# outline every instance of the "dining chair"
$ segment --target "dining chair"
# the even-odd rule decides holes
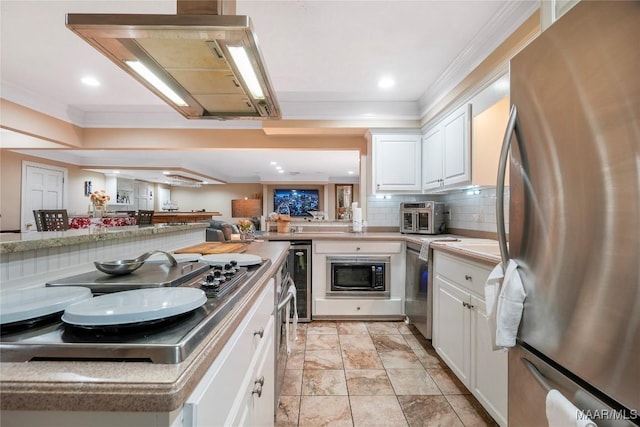
[[[68,214],[66,209],[59,209],[55,210],[40,210],[40,214],[42,221],[42,231],[63,231],[69,229],[69,223]]]
[[[33,210],[33,213],[35,221],[37,231],[43,231],[43,223],[42,219],[41,210]]]
[[[139,210],[136,217],[136,224],[139,225],[151,225],[153,220],[154,211],[152,210]]]

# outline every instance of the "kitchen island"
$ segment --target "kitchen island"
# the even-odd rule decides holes
[[[121,425],[156,425],[173,426],[182,425],[182,407],[263,291],[274,282],[269,280],[286,257],[289,244],[285,243],[253,242],[246,252],[271,261],[269,267],[256,283],[183,362],[175,364],[163,364],[135,361],[34,361],[17,363],[9,362],[1,363],[0,397],[3,425],[90,425],[94,426]]]

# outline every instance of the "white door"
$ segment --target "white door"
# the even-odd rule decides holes
[[[33,214],[33,210],[42,209],[63,209],[65,205],[65,190],[68,172],[66,168],[30,162],[23,162],[22,167],[22,191],[21,214],[21,230],[27,231],[26,223],[32,224],[32,230],[35,230],[35,224]]]

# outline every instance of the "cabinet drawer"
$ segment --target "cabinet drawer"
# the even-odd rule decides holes
[[[350,242],[321,242],[315,243],[315,253],[329,253],[352,254],[383,254],[400,253],[402,249],[402,242],[371,242],[354,241]]]
[[[231,337],[192,394],[187,400],[184,408],[185,426],[208,426],[222,424],[225,420],[219,414],[228,414],[241,387],[253,358],[264,340],[273,340],[273,336],[269,327],[273,328],[273,322],[269,322],[274,309],[274,281],[272,278],[235,332]],[[256,333],[262,329],[264,333],[262,338]]]
[[[481,264],[477,264],[462,258],[457,257],[446,254],[440,251],[434,251],[434,269],[436,274],[445,277],[463,287],[479,295],[484,295],[484,285],[491,271]]]

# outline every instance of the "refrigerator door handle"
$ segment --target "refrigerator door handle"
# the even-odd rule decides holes
[[[504,195],[506,171],[507,163],[509,159],[509,151],[512,138],[515,132],[517,137],[519,133],[518,129],[517,109],[515,104],[513,104],[510,111],[508,123],[506,128],[501,150],[498,167],[496,198],[496,213],[498,238],[503,268],[505,269],[509,260],[509,255],[506,238],[506,230],[504,214]]]

